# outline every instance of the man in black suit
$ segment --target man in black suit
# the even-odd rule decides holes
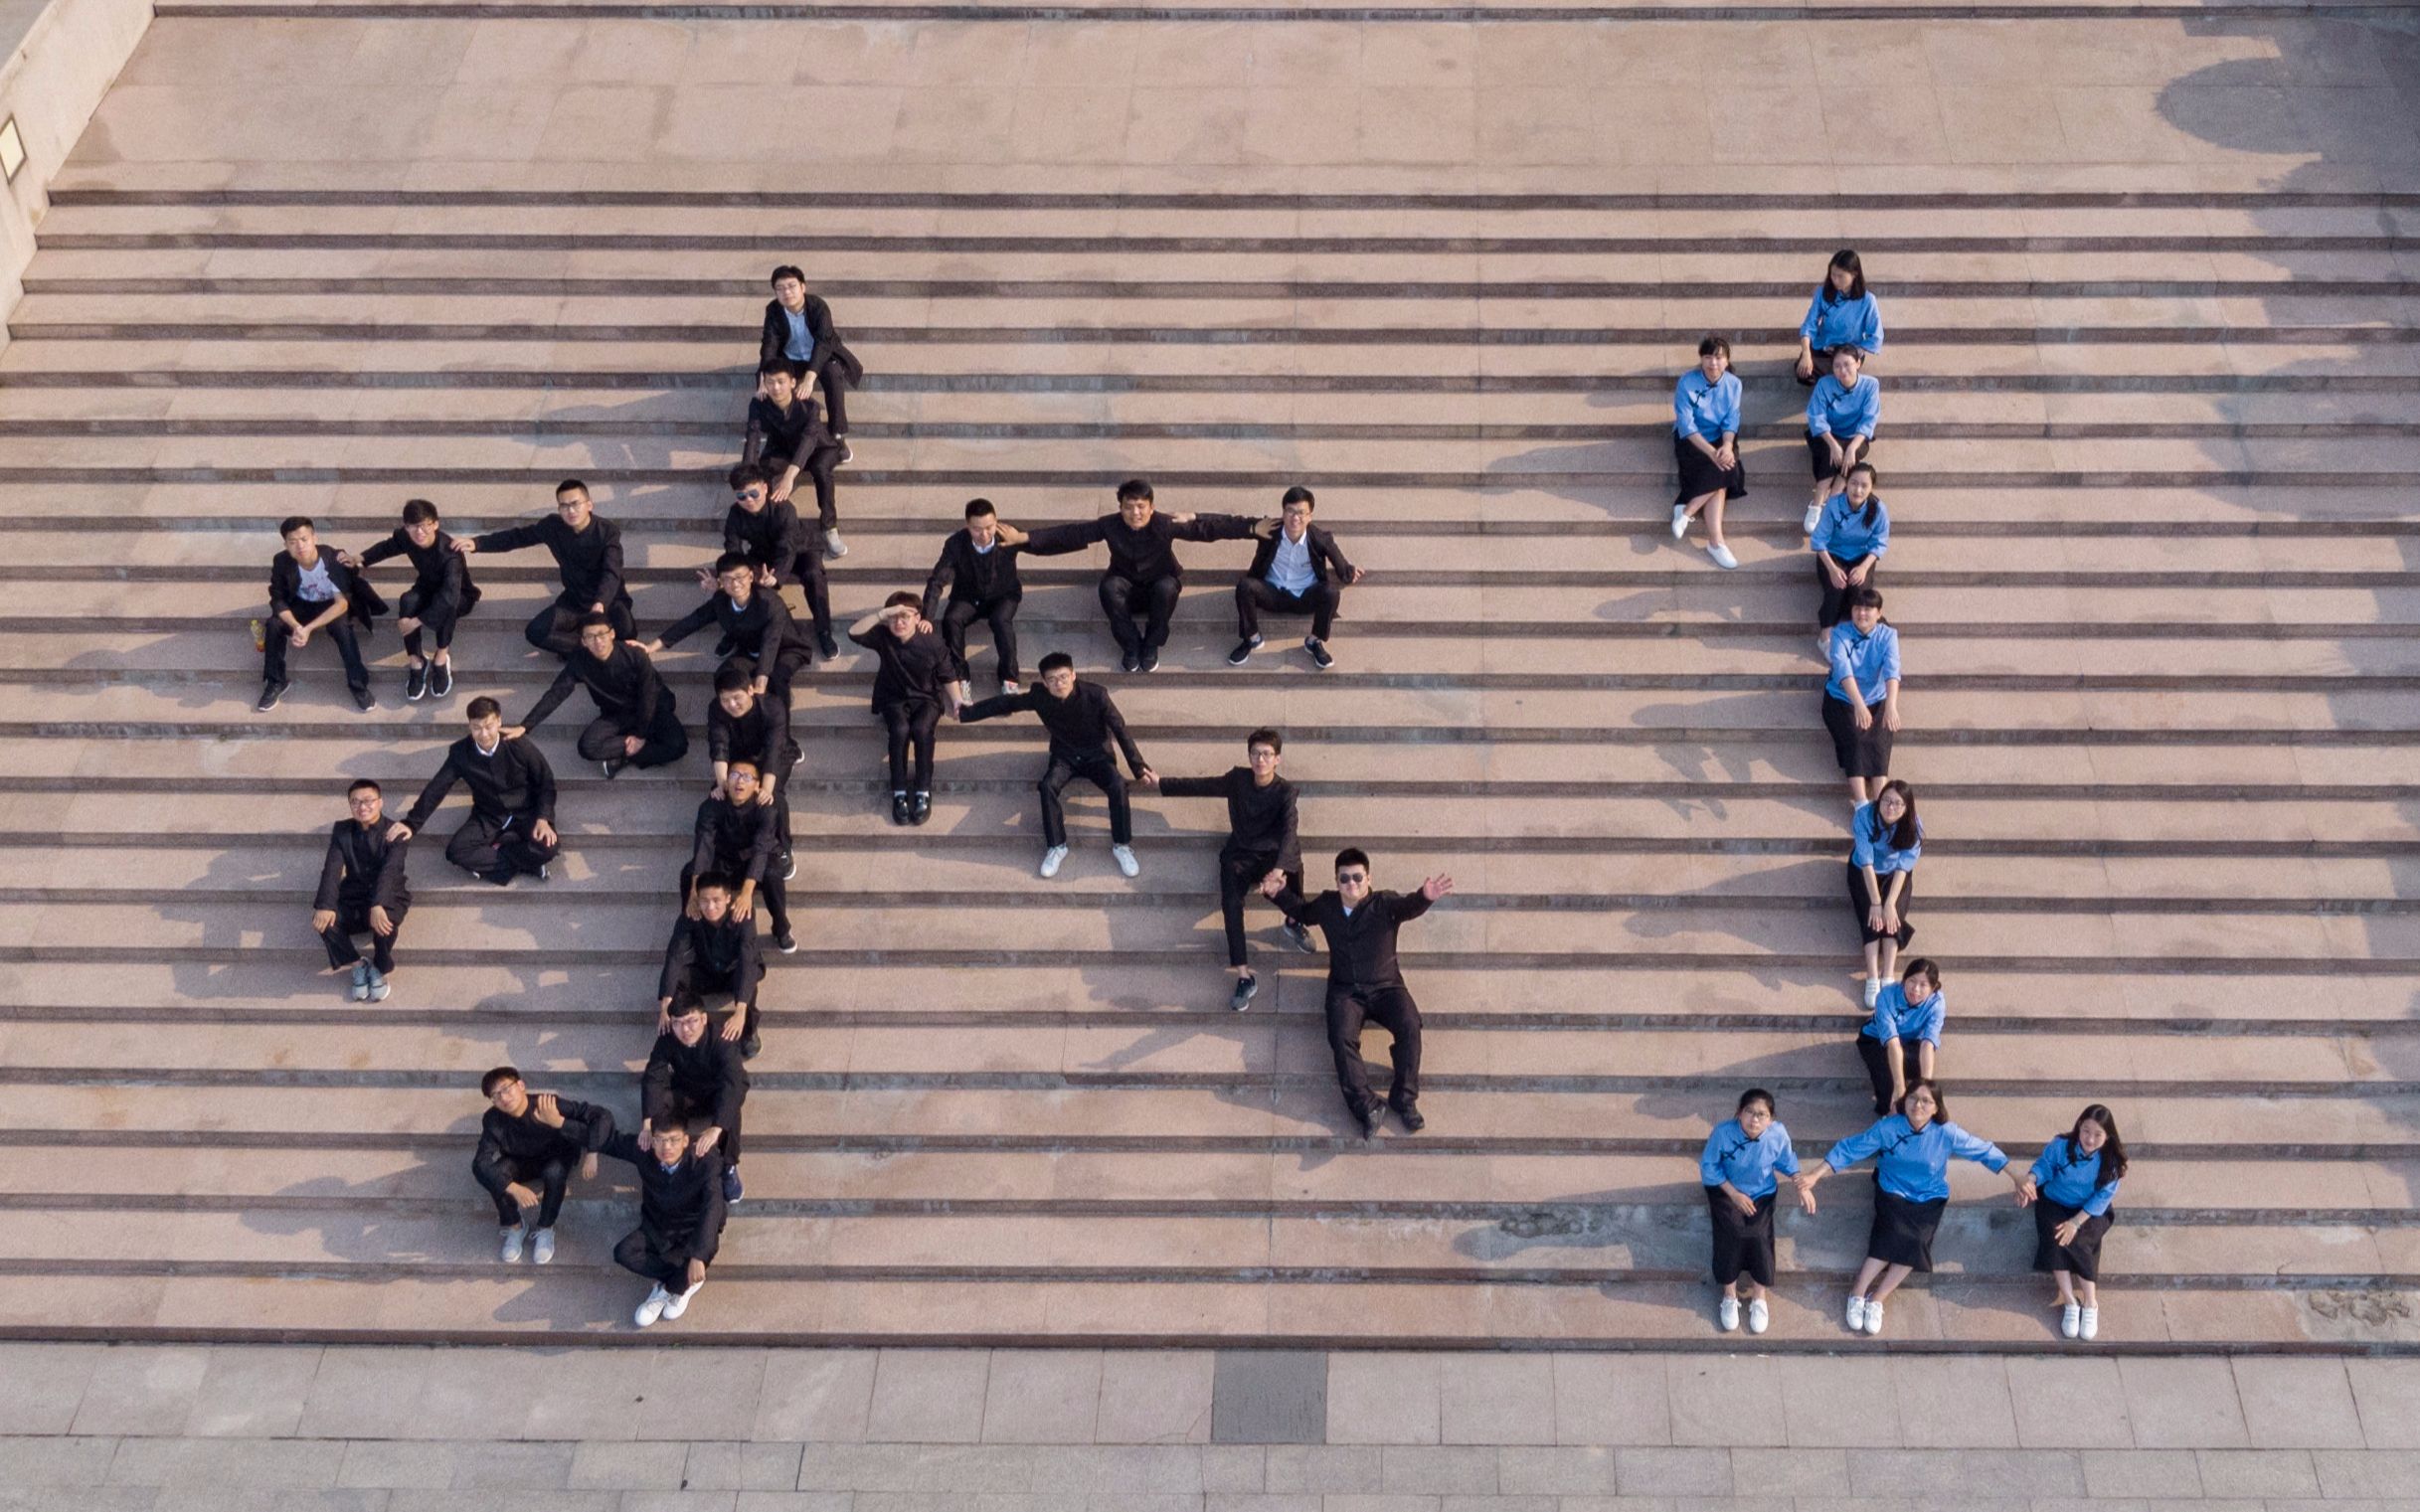
[[[826,301],[808,292],[801,268],[784,264],[774,269],[770,279],[774,297],[766,307],[761,333],[760,365],[779,360],[801,386],[812,376],[829,410],[831,431],[840,444],[840,462],[849,460],[845,397],[848,390],[863,380],[863,365],[838,337]]]
[[[617,640],[608,615],[591,613],[580,624],[580,645],[521,724],[507,730],[508,739],[522,739],[539,727],[567,700],[575,686],[586,686],[599,713],[578,736],[577,749],[582,759],[598,761],[608,780],[626,766],[652,767],[675,761],[687,751],[688,739],[678,714],[676,697],[663,682],[645,651],[633,642]]]
[[[1154,779],[1106,687],[1078,679],[1070,656],[1055,651],[1041,661],[1039,686],[1015,697],[1005,694],[957,709],[958,720],[969,723],[1018,712],[1037,713],[1049,735],[1049,759],[1038,783],[1046,848],[1038,872],[1045,880],[1056,876],[1068,854],[1063,797],[1065,787],[1079,775],[1100,788],[1108,798],[1113,838],[1112,855],[1124,876],[1138,876],[1139,865],[1131,850],[1130,810],[1126,783],[1118,770],[1117,757],[1122,753],[1134,779],[1147,783]]]
[[[333,823],[313,906],[312,926],[325,942],[332,970],[352,967],[351,996],[356,1001],[383,1001],[391,994],[387,978],[395,969],[393,950],[411,901],[406,874],[408,843],[388,840],[380,783],[364,778],[353,781],[346,794],[350,817]],[[372,936],[372,955],[366,962],[353,940],[361,932]]]
[[[578,644],[576,626],[588,613],[606,613],[618,635],[627,640],[636,636],[630,598],[623,578],[623,557],[619,527],[595,514],[590,490],[580,479],[565,479],[556,486],[556,514],[535,522],[454,542],[454,550],[467,556],[483,551],[508,552],[543,544],[556,561],[563,587],[555,600],[538,611],[525,628],[525,638],[534,646],[568,658]]]
[[[704,879],[718,875],[728,880],[733,890],[730,911],[736,921],[750,925],[761,898],[777,950],[792,954],[796,947],[786,909],[785,883],[794,866],[782,837],[778,805],[759,801],[765,782],[757,762],[743,756],[728,760],[714,792],[700,804],[693,825],[693,850],[680,878],[680,901],[689,918],[701,918],[699,895]]]
[[[1244,898],[1275,880],[1298,893],[1303,879],[1297,835],[1297,800],[1293,784],[1279,776],[1284,737],[1275,729],[1259,729],[1248,735],[1248,765],[1235,767],[1215,778],[1176,778],[1154,775],[1146,784],[1171,797],[1212,796],[1225,798],[1231,831],[1219,855],[1221,906],[1230,965],[1236,977],[1230,1007],[1243,1012],[1260,986],[1249,962],[1243,918]],[[1313,948],[1303,925],[1289,918],[1285,926],[1289,938],[1304,952]]]
[[[416,498],[404,504],[400,529],[362,552],[359,563],[364,569],[399,555],[408,557],[415,570],[415,582],[398,599],[399,626],[410,662],[406,693],[408,701],[448,697],[452,686],[449,649],[457,621],[475,606],[482,594],[469,576],[466,556],[453,550],[454,539],[441,529],[438,512],[432,502]],[[433,653],[424,656],[424,635],[433,640]]]
[[[775,811],[778,849],[771,869],[786,880],[794,871],[786,788],[789,776],[802,756],[790,732],[786,707],[778,701],[757,696],[747,669],[728,665],[718,671],[714,680],[715,701],[707,716],[708,749],[715,782],[710,796],[721,798],[729,791],[729,769],[742,759],[752,763],[760,776],[755,801]]]
[[[277,706],[288,686],[287,657],[322,633],[337,646],[354,703],[364,713],[377,709],[357,637],[368,632],[376,615],[387,607],[362,576],[342,561],[338,552],[319,548],[312,519],[299,516],[284,519],[278,528],[284,547],[271,562],[268,587],[269,618],[257,630],[263,656],[263,688],[256,708],[264,714]]]
[[[1013,697],[1022,693],[1014,621],[1023,593],[1016,558],[1028,536],[997,520],[995,507],[986,499],[976,498],[964,506],[965,526],[948,537],[922,595],[928,613],[947,596],[947,606],[938,617],[938,629],[955,659],[961,704],[971,701],[970,674],[965,655],[965,629],[978,617],[988,622],[995,644],[1001,695]]]
[[[763,976],[761,943],[754,920],[734,918],[732,906],[737,887],[722,874],[708,873],[694,879],[687,905],[669,936],[659,983],[659,1014],[668,1018],[677,1002],[702,1001],[709,993],[729,993],[732,1011],[722,1037],[739,1040],[741,1060],[750,1060],[759,1052],[758,995]]]
[[[761,466],[741,463],[726,477],[735,499],[725,518],[723,552],[743,554],[756,564],[760,588],[775,592],[785,579],[799,584],[813,627],[817,652],[827,661],[837,658],[820,523],[802,522],[792,501],[772,502],[770,494],[772,480]],[[717,584],[711,567],[699,571],[699,588],[711,592]]]
[[[1119,486],[1117,514],[1034,530],[1023,549],[1032,556],[1068,554],[1099,543],[1109,547],[1110,565],[1099,585],[1099,597],[1127,672],[1155,670],[1182,588],[1182,573],[1172,549],[1176,541],[1202,542],[1239,539],[1275,530],[1275,521],[1228,515],[1157,515],[1153,492],[1148,481],[1135,477]],[[1145,627],[1137,633],[1135,616],[1145,617]]]
[[[482,1117],[481,1135],[472,1163],[474,1178],[494,1198],[500,1227],[500,1261],[510,1264],[521,1260],[525,1239],[534,1239],[533,1262],[547,1265],[555,1256],[554,1227],[574,1169],[583,1180],[595,1179],[598,1153],[616,1130],[610,1109],[546,1092],[531,1094],[518,1069],[508,1065],[494,1068],[482,1079],[481,1092],[491,1104]],[[535,1212],[534,1236],[529,1221]]]
[[[791,502],[796,481],[802,472],[812,481],[816,498],[816,519],[825,556],[836,559],[848,552],[838,533],[835,473],[846,449],[827,429],[813,396],[795,384],[786,365],[778,361],[763,365],[759,392],[750,400],[741,463],[762,468],[770,480],[771,497],[777,502]]]
[[[515,875],[527,872],[545,880],[560,844],[553,820],[558,787],[550,766],[534,741],[506,739],[498,701],[481,695],[466,706],[469,734],[449,747],[444,760],[405,817],[388,831],[389,842],[407,841],[427,824],[457,780],[469,786],[472,811],[446,844],[446,860],[498,886],[508,885]]]
[[[722,1032],[712,1032],[704,1004],[692,996],[659,1010],[659,1033],[641,1077],[641,1104],[649,1127],[661,1129],[703,1117],[710,1124],[700,1136],[701,1152],[717,1152],[726,1169],[719,1186],[725,1201],[738,1202],[743,1194],[738,1168],[741,1157],[740,1122],[749,1084],[740,1049],[730,1031],[742,1021],[737,1014]]]
[[[718,589],[711,598],[668,626],[642,648],[651,657],[710,624],[718,625],[728,650],[724,667],[745,667],[759,696],[770,696],[788,709],[791,678],[811,661],[810,646],[777,590],[760,588],[756,564],[742,553],[726,552],[713,565]]]
[[[1331,668],[1334,659],[1326,644],[1345,585],[1359,582],[1364,573],[1345,559],[1330,533],[1310,523],[1315,501],[1310,490],[1296,485],[1284,494],[1280,530],[1261,539],[1248,572],[1237,582],[1236,594],[1240,641],[1227,660],[1241,667],[1263,642],[1258,615],[1267,612],[1310,615],[1312,622],[1303,646],[1319,670]]]
[[[1329,1043],[1342,1095],[1367,1137],[1375,1137],[1391,1105],[1407,1132],[1419,1132],[1426,1120],[1417,1107],[1422,1019],[1404,981],[1396,953],[1398,929],[1455,890],[1450,875],[1428,877],[1420,890],[1408,895],[1372,890],[1369,858],[1359,848],[1346,848],[1335,859],[1336,888],[1306,901],[1279,876],[1263,880],[1262,889],[1292,921],[1321,928],[1331,953],[1325,1007]],[[1393,1083],[1384,1104],[1373,1096],[1359,1047],[1364,1022],[1373,1018],[1392,1035]]]
[[[673,1121],[641,1128],[637,1134],[615,1134],[604,1144],[602,1153],[628,1162],[637,1170],[640,1189],[640,1226],[615,1245],[614,1262],[654,1283],[633,1314],[637,1327],[650,1327],[660,1319],[680,1317],[705,1279],[728,1216],[724,1190],[728,1173],[724,1158],[711,1150],[717,1130],[709,1128],[693,1144],[683,1123]]]

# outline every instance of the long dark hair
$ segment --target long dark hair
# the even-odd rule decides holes
[[[1883,795],[1895,792],[1902,798],[1905,808],[1900,820],[1888,832],[1891,847],[1895,850],[1910,850],[1920,841],[1922,833],[1912,789],[1903,779],[1894,778],[1885,782],[1872,803],[1872,838],[1881,839],[1885,833],[1879,802]]]
[[[2128,1165],[2128,1157],[2112,1111],[2106,1104],[2094,1103],[2083,1109],[2069,1135],[2071,1157],[2081,1155],[2080,1130],[2087,1121],[2098,1124],[2107,1137],[2099,1153],[2101,1163],[2095,1189],[2112,1185],[2125,1175]]]
[[[1850,466],[1843,478],[1862,472],[1866,475],[1869,483],[1869,496],[1863,507],[1861,516],[1863,527],[1869,531],[1873,529],[1883,505],[1878,491],[1879,485],[1878,472],[1870,463],[1861,461]]]
[[[1864,298],[1866,290],[1859,254],[1852,249],[1840,249],[1830,259],[1822,285],[1825,302],[1852,301]],[[1845,270],[1851,274],[1850,288],[1844,293],[1837,291],[1828,276],[1831,269]]]

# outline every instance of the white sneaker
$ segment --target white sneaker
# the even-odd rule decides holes
[[[650,1291],[637,1307],[633,1315],[636,1326],[643,1328],[651,1326],[665,1314],[671,1301],[671,1294],[659,1283],[652,1287]]]
[[[1753,1335],[1761,1335],[1766,1332],[1769,1324],[1769,1307],[1766,1298],[1760,1297],[1750,1301],[1747,1310],[1747,1324],[1748,1332]]]
[[[1672,537],[1676,540],[1685,539],[1689,526],[1689,517],[1686,504],[1675,504],[1671,509],[1670,528]]]
[[[961,705],[969,704],[973,701],[970,682],[962,679],[955,684],[958,698]]]
[[[1877,1336],[1882,1332],[1884,1317],[1884,1305],[1879,1301],[1868,1301],[1865,1310],[1864,1332],[1870,1336]]]
[[[555,1238],[551,1229],[543,1229],[538,1231],[534,1237],[531,1254],[532,1261],[538,1265],[548,1265],[555,1257]]]
[[[1130,847],[1125,845],[1113,845],[1112,855],[1123,875],[1128,878],[1133,878],[1139,875],[1139,864]]]
[[[2099,1315],[2097,1306],[2080,1307],[2078,1338],[2085,1341],[2094,1340],[2097,1336]]]
[[[1066,845],[1051,846],[1044,852],[1039,868],[1039,876],[1045,879],[1055,878],[1069,853],[1069,849]]]
[[[2060,1331],[2062,1338],[2073,1339],[2078,1336],[2080,1322],[2079,1315],[2080,1311],[2079,1304],[2073,1301],[2068,1301],[2061,1308]]]
[[[836,560],[845,557],[849,552],[837,529],[825,531],[824,538],[824,554],[828,560]]]
[[[1718,1327],[1725,1333],[1736,1331],[1739,1325],[1741,1309],[1739,1301],[1735,1296],[1725,1295],[1720,1300],[1718,1306]]]
[[[1882,983],[1878,977],[1869,977],[1863,985],[1863,1003],[1869,1010],[1877,1005]]]
[[[500,1261],[508,1264],[517,1263],[522,1260],[524,1247],[524,1229],[518,1224],[502,1230],[499,1257]]]
[[[1739,565],[1738,560],[1726,545],[1708,545],[1707,553],[1716,566],[1727,571],[1737,569]]]
[[[702,1281],[695,1285],[691,1286],[681,1292],[669,1294],[662,1310],[662,1316],[668,1320],[676,1320],[682,1316],[690,1300],[702,1285]]]
[[[1003,696],[1012,697],[1020,696],[1023,690],[1020,684],[1013,681],[1003,680],[1000,685],[1000,691]]]
[[[1810,504],[1805,513],[1802,524],[1802,534],[1811,535],[1820,522],[1823,505],[1819,504]]]
[[[1847,1297],[1844,1313],[1844,1320],[1848,1329],[1853,1332],[1862,1331],[1865,1323],[1866,1303],[1862,1295],[1853,1293]]]

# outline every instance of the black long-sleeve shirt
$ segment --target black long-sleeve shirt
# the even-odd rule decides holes
[[[640,1228],[654,1251],[671,1264],[685,1267],[691,1260],[712,1263],[728,1214],[723,1192],[724,1160],[719,1152],[700,1155],[691,1148],[678,1164],[668,1169],[651,1153],[640,1149],[633,1134],[619,1132],[605,1142],[601,1153],[632,1164],[638,1172],[640,1191]]]
[[[808,549],[807,537],[794,506],[787,501],[769,502],[754,512],[734,503],[727,512],[723,536],[723,551],[746,555],[753,564],[785,580],[789,577],[798,557]]]
[[[398,529],[389,537],[365,549],[358,559],[364,569],[398,556],[407,557],[415,570],[414,589],[422,615],[448,603],[456,613],[467,612],[482,596],[469,572],[467,558],[453,549],[453,537],[439,529],[428,548],[419,547],[405,530]]]
[[[1022,586],[1016,557],[1026,548],[997,541],[988,551],[977,551],[967,530],[960,528],[947,539],[924,589],[924,608],[929,615],[937,615],[943,605],[945,589],[949,600],[988,603],[1002,599],[1022,599]]]
[[[728,797],[709,797],[700,803],[693,827],[693,875],[720,872],[736,884],[747,880],[763,884],[774,856],[778,852],[777,806],[751,798],[743,804]]]
[[[751,466],[771,457],[785,458],[788,463],[803,467],[815,449],[834,443],[814,399],[798,394],[785,411],[761,395],[750,400],[742,464]]]
[[[742,759],[755,761],[763,778],[776,781],[785,778],[800,752],[789,733],[788,712],[782,701],[768,694],[755,696],[749,713],[734,718],[723,707],[719,695],[707,711],[709,761],[726,763]]]
[[[728,1129],[737,1122],[750,1085],[737,1042],[725,1041],[711,1025],[694,1046],[684,1045],[670,1032],[659,1033],[641,1077],[641,1104],[646,1117],[656,1123],[668,1123],[672,1117],[670,1095],[675,1090],[692,1105],[712,1106],[712,1124]]]
[[[388,842],[388,821],[366,828],[350,817],[333,823],[313,906],[315,910],[380,907],[393,916],[411,904],[405,869],[409,842]]]
[[[543,544],[556,562],[563,586],[557,602],[568,608],[586,609],[591,603],[627,606],[630,600],[623,579],[623,556],[619,526],[594,513],[587,528],[575,534],[557,513],[540,520],[472,538],[478,552],[509,552]]]
[[[736,603],[728,594],[718,591],[705,602],[665,628],[658,639],[666,649],[709,624],[715,624],[733,641],[736,653],[752,662],[752,675],[770,677],[778,672],[792,674],[812,657],[809,643],[778,592],[760,586],[751,589],[746,604]]]
[[[962,718],[972,723],[1020,711],[1037,714],[1049,734],[1051,754],[1080,757],[1098,756],[1114,741],[1131,772],[1138,775],[1145,763],[1106,686],[1078,679],[1066,699],[1055,699],[1039,680],[1018,695],[998,695],[966,706]]]
[[[1107,575],[1140,585],[1164,578],[1183,579],[1173,549],[1175,541],[1202,542],[1242,539],[1251,535],[1259,522],[1255,518],[1221,514],[1202,514],[1180,525],[1171,516],[1155,512],[1140,529],[1128,527],[1120,513],[1034,530],[1021,550],[1037,556],[1073,553],[1100,542],[1109,548],[1110,562]]]
[[[553,820],[557,796],[556,779],[547,760],[534,742],[524,739],[502,739],[492,754],[481,755],[471,738],[465,737],[450,745],[444,760],[402,821],[416,832],[421,830],[458,780],[468,787],[475,813],[491,822]]]
[[[530,1163],[559,1159],[572,1164],[588,1153],[600,1151],[616,1130],[610,1109],[557,1095],[557,1107],[564,1120],[560,1128],[549,1127],[534,1116],[536,1093],[518,1118],[491,1106],[483,1115],[480,1137],[473,1164],[495,1169],[506,1160]]]
[[[852,630],[849,638],[877,655],[878,669],[872,696],[872,707],[879,710],[920,699],[944,703],[943,683],[952,679],[955,661],[936,631],[921,631],[902,641],[886,623],[879,623],[862,633]]]
[[[717,924],[682,916],[676,923],[667,945],[659,986],[659,998],[679,998],[695,973],[710,972],[716,980],[729,980],[735,1006],[752,1007],[763,972],[761,943],[754,920],[741,924],[727,915]]]
[[[586,686],[602,716],[611,719],[623,736],[645,734],[652,725],[660,702],[669,695],[649,656],[634,643],[622,641],[603,660],[593,657],[585,646],[576,647],[563,664],[552,684],[521,722],[526,731],[534,731],[568,699],[575,686]]]
[[[1218,776],[1198,778],[1160,777],[1157,790],[1170,797],[1222,797],[1226,800],[1231,832],[1221,851],[1224,856],[1274,855],[1277,868],[1296,874],[1302,870],[1297,832],[1297,805],[1296,787],[1283,777],[1275,777],[1265,786],[1256,784],[1251,768],[1239,765]]]
[[[1331,889],[1306,901],[1290,887],[1275,902],[1282,912],[1296,923],[1321,928],[1330,951],[1329,984],[1352,987],[1402,986],[1403,979],[1397,956],[1396,935],[1400,925],[1426,913],[1433,905],[1421,891],[1406,895],[1374,889],[1360,906],[1347,913],[1337,892]]]

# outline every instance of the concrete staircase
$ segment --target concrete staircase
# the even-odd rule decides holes
[[[626,531],[642,627],[685,610],[716,539],[764,268],[803,260],[865,361],[833,597],[844,618],[921,580],[967,495],[1025,526],[1104,511],[1118,478],[1149,474],[1166,508],[1266,513],[1298,480],[1366,567],[1326,676],[1280,649],[1227,669],[1235,548],[1198,548],[1165,670],[1108,680],[1161,771],[1222,770],[1254,724],[1286,728],[1310,858],[1362,843],[1388,885],[1450,868],[1463,892],[1404,936],[1430,1026],[1427,1133],[1351,1136],[1324,1063],[1317,962],[1290,956],[1248,1016],[1224,1009],[1208,802],[1139,799],[1140,881],[1112,874],[1098,800],[1078,800],[1077,856],[1056,884],[1036,882],[1031,727],[945,728],[935,822],[913,835],[886,823],[861,656],[804,679],[796,956],[778,959],[749,1117],[749,1188],[712,1286],[666,1339],[1712,1347],[1694,1153],[1743,1086],[1774,1087],[1805,1153],[1864,1124],[1853,935],[1838,889],[1844,811],[1816,715],[1791,326],[1826,253],[1856,242],[1888,306],[1882,466],[1895,534],[1882,585],[1909,647],[1904,758],[1929,826],[1917,948],[1945,964],[1953,1008],[1945,1065],[1959,1121],[2028,1156],[2090,1099],[2116,1105],[2139,1161],[2111,1239],[2104,1350],[2402,1351],[2420,1343],[2411,1196],[2420,1167],[2417,686],[2420,682],[2420,350],[2409,240],[2420,192],[2191,187],[2151,171],[2078,188],[1630,193],[1574,170],[1554,191],[1226,192],[1070,169],[1059,186],[755,195],[602,165],[488,189],[486,176],[117,161],[92,142],[50,213],[0,373],[0,1331],[17,1336],[363,1340],[611,1339],[632,1289],[605,1255],[629,1215],[626,1183],[579,1189],[552,1272],[503,1271],[466,1165],[479,1071],[500,1060],[625,1109],[701,765],[598,779],[553,727],[568,858],[549,888],[484,889],[423,854],[395,999],[344,1003],[303,921],[343,777],[379,776],[400,809],[479,692],[523,709],[552,674],[517,632],[548,588],[542,559],[484,559],[450,705],[405,705],[392,628],[375,639],[381,711],[356,717],[320,652],[265,718],[246,626],[283,514],[358,550],[422,493],[465,531],[533,514],[558,475],[584,475]],[[1884,1348],[2024,1351],[2053,1345],[2025,1217],[1965,1170],[1931,1284],[1901,1294]],[[1666,535],[1668,386],[1704,330],[1729,331],[1748,377],[1752,488],[1730,527],[1744,569],[1725,576]],[[1788,1220],[1772,1349],[1853,1348],[1833,1320],[1867,1218],[1863,1183],[1839,1183],[1815,1220]],[[1106,663],[1086,565],[1030,568],[1024,643]],[[241,52],[240,26],[163,11],[147,67]],[[338,57],[379,20],[292,20],[259,67]],[[695,724],[709,663],[693,644],[665,662]]]

